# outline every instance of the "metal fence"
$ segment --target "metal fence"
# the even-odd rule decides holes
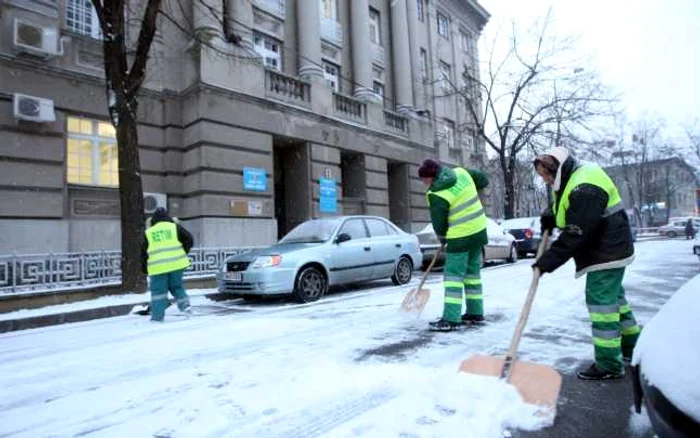
[[[48,292],[77,290],[100,285],[119,285],[121,281],[121,251],[100,251],[93,252],[8,255],[0,255],[0,295],[16,295],[26,293]],[[252,247],[220,248],[193,248],[189,255],[192,265],[185,272],[185,278],[200,278],[213,277],[228,256],[238,254],[256,248]]]

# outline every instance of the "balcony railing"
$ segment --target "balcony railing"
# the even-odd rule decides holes
[[[341,24],[335,20],[323,18],[321,18],[321,37],[325,40],[341,47],[343,43],[343,29]]]
[[[372,61],[378,64],[384,64],[384,48],[381,46],[377,44],[371,44],[372,48]]]
[[[358,100],[340,94],[334,93],[333,96],[335,114],[341,117],[366,124],[366,111],[367,113],[366,104]]]
[[[270,69],[265,69],[266,87],[266,92],[267,96],[298,104],[302,104],[306,106],[310,105],[310,83],[305,81]]]
[[[265,11],[277,16],[281,18],[285,18],[285,8],[286,10],[285,0],[254,0],[254,4],[259,8]]]
[[[103,285],[118,285],[121,281],[121,251],[111,251],[41,254],[7,255],[0,256],[0,296],[18,294],[76,290]],[[248,251],[255,248],[251,246],[230,248],[193,248],[189,254],[192,265],[185,272],[185,278],[202,277],[200,278],[213,277],[228,256]]]
[[[385,125],[393,129],[401,132],[407,135],[408,131],[408,119],[403,116],[388,110],[383,110],[384,115]]]

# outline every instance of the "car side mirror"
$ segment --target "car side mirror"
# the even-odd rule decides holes
[[[338,244],[351,240],[351,236],[349,234],[345,233],[340,233],[335,240],[335,243]]]

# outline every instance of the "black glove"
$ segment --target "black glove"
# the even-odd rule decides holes
[[[541,231],[542,235],[546,231],[552,232],[556,226],[556,220],[554,215],[552,211],[548,207],[542,214],[540,219],[541,227]]]

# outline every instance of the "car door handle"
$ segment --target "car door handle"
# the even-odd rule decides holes
[[[395,247],[399,248],[402,246],[400,245],[402,244],[398,243],[394,245],[396,246]]]
[[[371,247],[364,247],[363,249],[366,251],[370,251],[371,249]]]

